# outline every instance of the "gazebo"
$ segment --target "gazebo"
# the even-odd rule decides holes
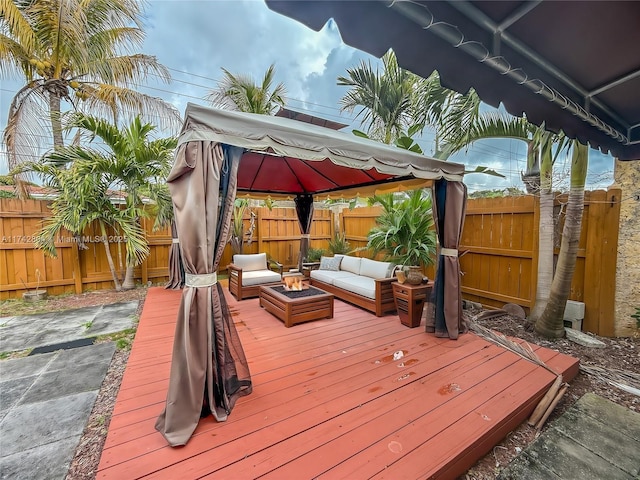
[[[433,189],[434,217],[440,244],[435,290],[436,294],[434,327],[436,335],[456,339],[463,328],[459,276],[458,246],[464,215],[466,188],[463,182],[464,167],[458,164],[440,161],[405,150],[323,127],[285,118],[226,111],[188,104],[174,165],[168,180],[174,206],[177,236],[185,274],[185,284],[176,325],[170,380],[165,409],[155,426],[172,446],[185,445],[197,425],[201,415],[213,414],[217,421],[225,421],[238,397],[251,393],[251,382],[245,356],[227,306],[216,272],[229,236],[233,204],[236,196],[245,195],[293,198],[296,202],[302,234],[308,234],[314,198],[367,196],[377,193],[429,187]]]

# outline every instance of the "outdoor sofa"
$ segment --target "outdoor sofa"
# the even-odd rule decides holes
[[[377,316],[381,316],[388,312],[395,311],[392,283],[397,280],[393,275],[395,265],[392,263],[379,261],[347,255],[336,255],[332,257],[322,257],[318,269],[310,271],[310,284],[345,301],[356,305],[372,312]]]
[[[283,267],[280,263],[273,261],[268,261],[266,253],[260,253],[256,254],[237,254],[233,256],[232,263],[228,265],[229,283],[229,290],[235,297],[238,301],[245,299],[259,296],[259,290],[260,286],[269,285],[278,285],[282,283],[282,277]],[[275,267],[277,271],[272,270],[270,267]]]

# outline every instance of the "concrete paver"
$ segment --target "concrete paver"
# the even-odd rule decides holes
[[[51,345],[120,331],[134,327],[134,316],[138,305],[136,301],[93,307],[86,307],[78,309],[34,315],[13,316],[0,318],[0,352],[10,352]]]
[[[558,419],[534,442],[506,467],[500,474],[498,478],[502,480],[524,478],[534,480],[551,479],[580,480],[584,479],[631,480],[640,478],[640,414],[596,395],[592,393],[587,393]]]
[[[23,480],[60,480],[64,479],[115,351],[115,343],[110,342],[32,355],[26,357],[0,361],[0,479]],[[0,318],[0,351],[16,351],[71,342],[107,333],[114,333],[133,327],[138,301],[35,315]]]

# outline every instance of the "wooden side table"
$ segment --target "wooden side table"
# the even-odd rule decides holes
[[[394,299],[396,307],[401,323],[406,326],[413,328],[420,326],[424,305],[429,298],[432,290],[433,282],[429,282],[425,284],[415,285],[406,283],[402,284],[395,282],[392,285],[394,295]]]
[[[319,268],[320,264],[320,262],[304,262],[306,263],[302,263],[302,273],[305,277],[309,277],[312,270],[315,270]]]

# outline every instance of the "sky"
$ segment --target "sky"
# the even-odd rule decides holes
[[[285,83],[287,108],[348,124],[344,130],[363,129],[354,115],[340,111],[339,101],[348,89],[337,85],[336,77],[346,75],[346,70],[366,61],[379,66],[379,59],[343,44],[337,26],[331,21],[318,33],[295,21],[269,10],[263,0],[150,0],[145,11],[145,42],[139,52],[154,56],[169,69],[173,79],[170,84],[161,83],[152,77],[137,90],[172,103],[182,115],[188,102],[209,105],[204,98],[222,77],[222,67],[234,74],[252,75],[258,82],[271,63],[275,65],[276,81]],[[505,179],[476,174],[466,175],[465,182],[471,191],[516,187],[523,189],[520,174],[525,168],[526,145],[522,142],[511,140],[485,140],[454,156],[450,160],[465,164],[469,170],[481,165],[492,168],[504,175]],[[591,149],[587,181],[587,189],[605,188],[613,182],[613,157]],[[23,82],[3,79],[0,88],[0,125],[4,131],[11,100]],[[557,188],[568,187],[568,163],[561,157],[556,164]],[[418,142],[426,155],[433,153],[435,134],[426,130]],[[7,171],[6,157],[0,157],[0,174]]]

